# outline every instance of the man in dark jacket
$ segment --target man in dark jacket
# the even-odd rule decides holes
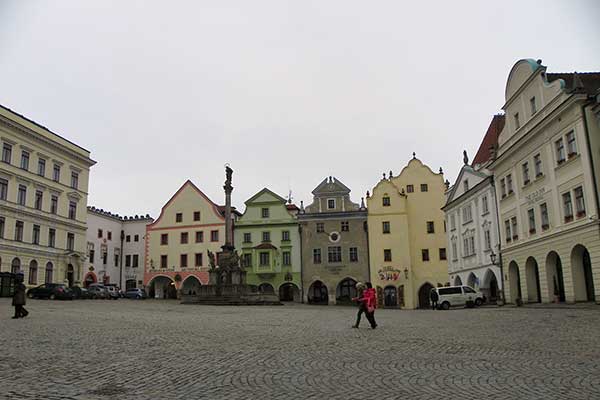
[[[439,296],[437,291],[434,287],[434,289],[431,289],[430,296],[432,310],[436,310],[438,306],[438,304]]]
[[[15,315],[11,318],[15,319],[25,317],[28,315],[28,311],[23,307],[26,303],[26,297],[25,293],[26,291],[26,287],[23,282],[23,275],[17,275],[14,294],[12,304],[15,308]]]

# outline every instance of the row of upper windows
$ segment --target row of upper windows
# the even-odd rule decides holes
[[[19,184],[18,187],[16,203],[22,206],[27,206],[27,195],[28,189],[27,185]],[[44,192],[41,190],[36,190],[33,205],[34,209],[42,211]],[[8,196],[8,181],[4,179],[0,178],[0,200],[7,200]],[[48,212],[57,215],[58,211],[58,202],[59,198],[58,195],[51,195],[51,197]],[[75,220],[77,215],[77,202],[70,200],[69,203],[67,218]]]
[[[271,232],[267,231],[263,231],[265,232],[262,232],[262,242],[271,242]],[[252,236],[250,232],[247,232],[243,233],[243,243],[252,243]],[[290,231],[282,231],[281,241],[285,242],[290,241]]]
[[[385,234],[390,234],[391,232],[391,222],[389,221],[383,221],[382,224],[382,233]],[[426,233],[431,234],[435,233],[435,226],[434,221],[426,221]],[[444,230],[446,229],[445,224],[444,222]]]
[[[342,246],[329,246],[327,249],[327,257],[328,263],[339,263],[343,262],[342,255]],[[359,253],[357,247],[348,247],[348,262],[359,262]],[[320,248],[314,248],[313,251],[313,264],[322,264],[322,254]]]
[[[586,216],[586,209],[583,189],[582,185],[561,194],[562,208],[562,215],[564,223],[571,223],[575,218],[579,219]],[[514,216],[504,221],[505,233],[505,239],[508,244],[519,239],[517,217]],[[550,220],[547,203],[544,202],[539,205],[539,214],[541,222],[541,228],[543,232],[550,228]],[[528,227],[530,236],[536,234],[537,230],[536,215],[536,210],[532,207],[527,210]],[[575,201],[575,208],[573,205],[573,198]]]
[[[1,161],[12,165],[12,160],[13,146],[8,143],[3,143]],[[30,171],[30,152],[21,149],[21,156],[19,166],[23,170]],[[58,163],[54,163],[51,178],[53,181],[61,183],[61,165]],[[46,159],[39,157],[38,156],[37,175],[44,177],[46,177]],[[75,171],[71,171],[71,176],[70,187],[74,189],[78,189],[79,183],[79,173]]]
[[[384,249],[384,262],[392,262],[392,249]],[[422,261],[430,261],[430,254],[429,249],[422,249]],[[439,248],[439,260],[442,261],[447,259],[446,250],[446,248]]]
[[[530,112],[530,118],[537,113],[538,109],[536,97],[532,96],[529,100]],[[513,114],[513,118],[515,126],[515,130],[516,130],[520,129],[521,125],[520,115],[519,112],[517,112]]]
[[[258,266],[263,267],[271,267],[271,251],[259,251],[258,254]],[[243,253],[241,259],[241,263],[242,267],[253,267],[253,255],[250,253]],[[291,251],[282,251],[281,256],[281,264],[284,266],[291,266],[292,264]]]
[[[340,226],[340,230],[343,232],[349,232],[350,230],[350,226],[349,221],[341,221]],[[316,232],[319,233],[324,233],[325,231],[325,224],[321,222],[317,222],[319,223],[316,223]]]
[[[204,243],[204,231],[195,231],[195,243]],[[180,244],[189,244],[189,232],[180,232]],[[210,230],[210,238],[211,242],[219,242],[219,230]],[[169,245],[169,234],[161,234],[160,241],[160,245]]]
[[[103,238],[104,234],[103,229],[98,229],[97,232],[97,237],[99,238]],[[107,240],[112,240],[112,234],[111,230],[106,232],[107,236]],[[139,242],[140,238],[138,234],[133,235],[133,241],[135,242]],[[126,235],[125,237],[125,241],[127,242],[131,242],[132,238],[132,236],[130,235]]]
[[[130,267],[137,268],[139,265],[139,254],[134,254],[132,255],[125,255],[125,267]],[[92,265],[95,261],[95,251],[92,243],[92,247],[88,248],[88,262]],[[108,261],[108,251],[104,251],[101,255],[101,261],[103,265],[107,265]],[[119,254],[114,254],[114,267],[120,267],[120,258]],[[90,245],[88,242],[88,246]]]
[[[472,209],[472,205],[468,204],[461,209],[462,217],[462,223],[464,224],[472,222],[473,218]],[[489,196],[485,195],[481,197],[482,211],[482,215],[486,215],[489,211],[489,204],[488,197]],[[451,214],[449,218],[450,220],[450,228],[453,232],[456,228],[456,221],[455,214]]]
[[[199,267],[203,266],[203,253],[194,253],[194,266]],[[188,268],[188,254],[180,254],[180,263],[179,268]],[[168,255],[160,255],[160,268],[168,268]]]
[[[570,159],[578,155],[577,145],[574,130],[569,130],[565,135],[554,141],[554,151],[556,164],[560,165],[568,159]],[[527,160],[521,163],[522,185],[525,186],[531,182],[532,178],[530,168],[530,162],[532,162],[534,171],[533,179],[538,179],[544,176],[542,161],[541,153],[538,153],[533,156],[533,160]],[[512,174],[510,173],[500,180],[501,197],[504,198],[514,193],[513,186],[513,181]]]
[[[391,200],[389,196],[385,195],[382,198],[382,206],[387,207],[387,206],[391,206]],[[406,192],[409,193],[413,193],[414,191],[414,185],[410,184],[409,183],[406,187]],[[428,184],[420,184],[420,191],[423,192],[428,192]]]
[[[175,214],[175,222],[178,223],[182,223],[183,221],[183,213],[180,212]],[[193,214],[193,221],[198,222],[196,221],[200,221],[201,214],[200,211],[194,211]]]
[[[20,242],[24,242],[24,238],[25,222],[18,220],[15,221],[14,241]],[[40,225],[34,224],[32,231],[31,244],[40,245],[41,231]],[[55,248],[56,244],[56,229],[52,228],[48,228],[48,236],[47,247]],[[66,250],[74,250],[75,244],[75,234],[73,233],[67,232]],[[0,238],[5,239],[5,218],[0,216]]]

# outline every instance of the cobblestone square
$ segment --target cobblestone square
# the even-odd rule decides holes
[[[458,398],[465,399],[524,399],[600,399],[600,314],[597,307],[551,309],[503,308],[458,309],[445,312],[377,310],[378,329],[371,330],[364,319],[361,329],[350,329],[357,311],[352,307],[288,305],[273,307],[221,307],[182,305],[174,301],[28,301],[30,316],[22,320],[13,320],[10,299],[0,299],[0,340],[3,346],[0,356],[0,398],[13,399],[271,399],[357,399],[361,398],[404,399]]]

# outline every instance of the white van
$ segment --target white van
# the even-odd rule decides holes
[[[438,303],[438,307],[444,310],[448,310],[452,306],[466,306],[468,301],[475,305],[479,306],[483,304],[483,295],[472,288],[468,286],[450,286],[448,287],[439,287],[435,289],[439,296]]]

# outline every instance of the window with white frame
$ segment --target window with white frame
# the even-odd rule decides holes
[[[584,199],[583,188],[580,186],[574,189],[576,214],[578,218],[586,215],[585,203]]]
[[[557,163],[559,164],[565,161],[565,152],[563,139],[562,137],[555,142],[555,147]]]
[[[471,205],[470,205],[463,207],[463,223],[467,223],[472,221],[472,218]]]
[[[543,175],[542,166],[541,153],[540,155],[539,153],[534,156],[534,162],[535,174],[536,178],[541,176]]]
[[[487,214],[489,211],[488,199],[487,195],[482,197],[482,212],[483,214]]]
[[[451,230],[455,230],[456,229],[456,225],[455,216],[453,213],[450,217],[450,220]]]
[[[541,205],[540,203],[540,213],[542,228],[542,230],[545,230],[549,228],[549,216],[548,212],[547,205],[546,203],[542,203]]]
[[[529,166],[528,162],[526,162],[522,164],[523,183],[525,185],[526,185],[530,182],[529,173]]]
[[[565,222],[569,222],[573,220],[573,209],[571,193],[569,192],[565,192],[567,193],[562,194],[563,207],[564,219]]]
[[[514,240],[518,240],[517,218],[516,217],[512,217],[511,220],[512,238]]]
[[[504,178],[503,177],[500,181],[501,191],[501,196],[502,198],[506,197],[506,183]]]
[[[532,234],[536,232],[536,228],[535,213],[533,208],[532,208],[528,210],[528,211],[529,233]]]
[[[451,247],[452,249],[452,257],[453,261],[456,261],[458,259],[457,246],[456,239],[452,239]]]
[[[484,238],[485,248],[486,250],[490,250],[491,248],[491,235],[489,227],[484,230]]]
[[[511,242],[512,238],[511,233],[511,229],[510,220],[505,220],[504,223],[505,227],[505,231],[506,243]]]
[[[513,193],[512,176],[513,175],[509,174],[506,177],[506,182],[508,194],[509,195]]]
[[[572,130],[566,135],[568,156],[571,157],[577,154],[577,149],[575,136],[575,132]]]

